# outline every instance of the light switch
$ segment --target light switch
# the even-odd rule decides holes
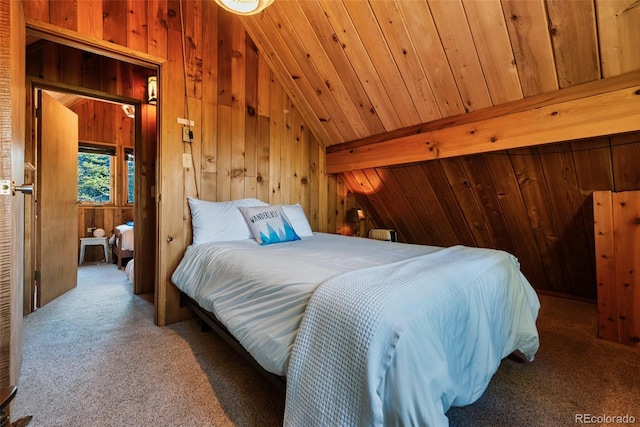
[[[183,168],[188,168],[192,167],[192,157],[191,153],[183,153]]]

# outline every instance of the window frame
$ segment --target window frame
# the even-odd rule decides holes
[[[133,147],[123,147],[123,155],[121,164],[123,165],[123,184],[122,188],[123,200],[122,206],[133,206],[135,201],[135,151]],[[129,160],[128,158],[130,154],[132,157],[131,161],[133,162],[133,177],[134,181],[133,188],[132,200],[129,200]]]
[[[78,156],[83,153],[88,154],[107,155],[112,157],[109,167],[110,182],[109,187],[109,201],[105,202],[82,200],[80,199],[79,188],[78,191],[77,198],[79,206],[116,206],[118,194],[116,181],[117,179],[117,166],[118,162],[117,149],[116,145],[110,144],[82,141],[79,141],[78,146]],[[77,165],[79,179],[79,162]]]

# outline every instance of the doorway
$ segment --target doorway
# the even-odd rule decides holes
[[[125,157],[126,151],[133,154],[135,187],[132,201],[125,187],[114,188],[115,195],[122,203],[113,203],[108,206],[84,206],[88,216],[100,211],[102,218],[100,226],[95,222],[95,228],[101,228],[110,233],[115,225],[129,221],[136,222],[134,244],[147,248],[143,251],[135,251],[136,264],[134,286],[134,294],[153,294],[155,287],[155,238],[156,232],[155,167],[158,150],[156,123],[156,107],[145,103],[147,75],[157,74],[157,69],[132,64],[49,41],[30,39],[31,43],[27,47],[27,64],[38,64],[34,67],[27,66],[27,90],[34,94],[39,89],[50,91],[78,110],[85,108],[91,110],[88,114],[92,119],[90,124],[80,124],[80,134],[92,134],[84,139],[98,146],[107,138]],[[27,233],[25,244],[25,296],[24,313],[29,313],[38,305],[34,282],[45,279],[38,274],[36,253],[37,246],[35,237],[37,229],[34,219],[37,213],[36,203],[25,209]],[[56,75],[44,79],[60,64],[47,64],[46,58],[63,59],[62,63],[79,62],[84,75],[80,79],[75,78]],[[90,220],[86,221],[80,211],[78,224],[70,235],[78,249],[79,237],[87,233],[87,227],[93,227]],[[35,139],[25,150],[27,164],[37,165],[38,160]],[[126,172],[123,167],[114,171],[118,182],[126,182]],[[123,129],[132,135],[132,144],[125,144],[120,134]],[[114,85],[111,92],[100,90],[114,84],[110,76],[116,76],[125,82]],[[34,179],[38,172],[35,166],[25,173],[28,179]],[[124,104],[134,108],[133,118],[129,117],[122,107]],[[104,106],[99,113],[86,106],[91,104]],[[133,87],[128,96],[121,95],[123,86]],[[28,129],[27,134],[35,135],[34,129]],[[27,110],[35,113],[35,109],[30,105]],[[78,263],[77,255],[72,257]],[[104,136],[95,136],[98,132]],[[104,71],[111,70],[113,74]]]

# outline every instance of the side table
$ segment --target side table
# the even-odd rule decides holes
[[[79,264],[82,264],[84,260],[85,250],[86,246],[90,246],[99,245],[103,246],[104,250],[105,262],[109,262],[109,258],[108,251],[109,251],[108,244],[108,239],[105,237],[87,237],[83,238],[80,238],[80,247]]]

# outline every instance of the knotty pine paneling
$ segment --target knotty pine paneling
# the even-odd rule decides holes
[[[637,272],[640,266],[640,258],[636,252],[640,241],[640,191],[624,191],[620,192],[598,191],[593,194],[594,204],[593,209],[595,213],[594,232],[596,239],[596,249],[595,247],[598,287],[598,335],[602,338],[640,348],[640,299],[638,295],[638,286],[639,282]]]
[[[640,176],[636,165],[640,164],[640,133],[635,133],[521,149],[438,160],[416,164],[361,170],[341,174],[355,203],[364,209],[373,226],[397,230],[400,241],[439,246],[464,245],[502,249],[515,254],[525,275],[539,291],[595,300],[596,294],[593,223],[593,190],[627,191],[640,189]]]
[[[176,290],[170,283],[170,276],[191,239],[187,197],[199,197],[210,200],[226,200],[243,197],[257,197],[272,203],[301,203],[314,230],[334,232],[341,229],[344,221],[346,186],[337,182],[339,178],[325,176],[324,141],[319,140],[315,127],[300,110],[301,98],[293,100],[268,67],[269,59],[256,47],[237,17],[220,10],[213,2],[197,0],[176,1],[162,0],[125,2],[103,1],[92,2],[92,7],[77,7],[74,0],[50,1],[23,0],[25,16],[91,37],[95,37],[163,59],[158,114],[160,126],[158,158],[158,230],[152,230],[159,254],[158,283],[156,290],[156,323],[163,324],[179,320],[184,313],[179,307]],[[28,48],[33,59],[28,62],[29,74],[43,79],[106,91],[137,99],[145,98],[145,86],[138,81],[136,68],[128,64],[71,50],[46,42],[37,42]],[[182,143],[180,117],[195,121],[191,143]],[[181,155],[185,152],[193,154],[195,167],[183,168]],[[325,114],[327,128],[335,128],[335,123]]]
[[[626,73],[640,69],[640,56],[635,53],[640,37],[638,22],[640,11],[631,0],[568,1],[558,0],[475,0],[439,1],[434,0],[369,2],[363,1],[290,0],[285,3],[277,2],[258,15],[236,18],[246,29],[309,127],[324,146],[339,144],[470,111]],[[71,1],[23,0],[26,16],[164,58],[170,58],[168,34],[172,31],[181,32],[180,14],[184,15],[185,45],[189,95],[202,100],[201,92],[211,84],[203,65],[209,56],[206,40],[218,32],[214,26],[229,29],[223,21],[231,19],[230,15],[218,17],[217,5],[202,0],[100,1],[83,2]],[[222,50],[219,56],[223,82],[230,82],[229,50]],[[230,91],[217,94],[228,99],[220,102],[229,105]]]
[[[640,27],[638,23],[640,16],[640,10],[636,7],[637,3],[624,0],[597,0],[595,3],[597,15],[599,46],[600,50],[602,74],[604,78],[617,75],[630,71],[640,69],[640,56],[635,54],[640,38]]]
[[[290,0],[284,3],[277,2],[259,15],[240,18],[255,42],[317,136],[328,146],[395,131],[407,127],[517,100],[640,69],[640,57],[634,51],[640,40],[638,21],[640,10],[629,0],[564,1],[560,0],[476,0],[356,1]]]
[[[595,7],[593,2],[589,2],[554,0],[547,0],[546,4],[549,17],[549,29],[556,63],[558,82],[560,88],[572,86],[600,78],[600,70],[597,34]]]

